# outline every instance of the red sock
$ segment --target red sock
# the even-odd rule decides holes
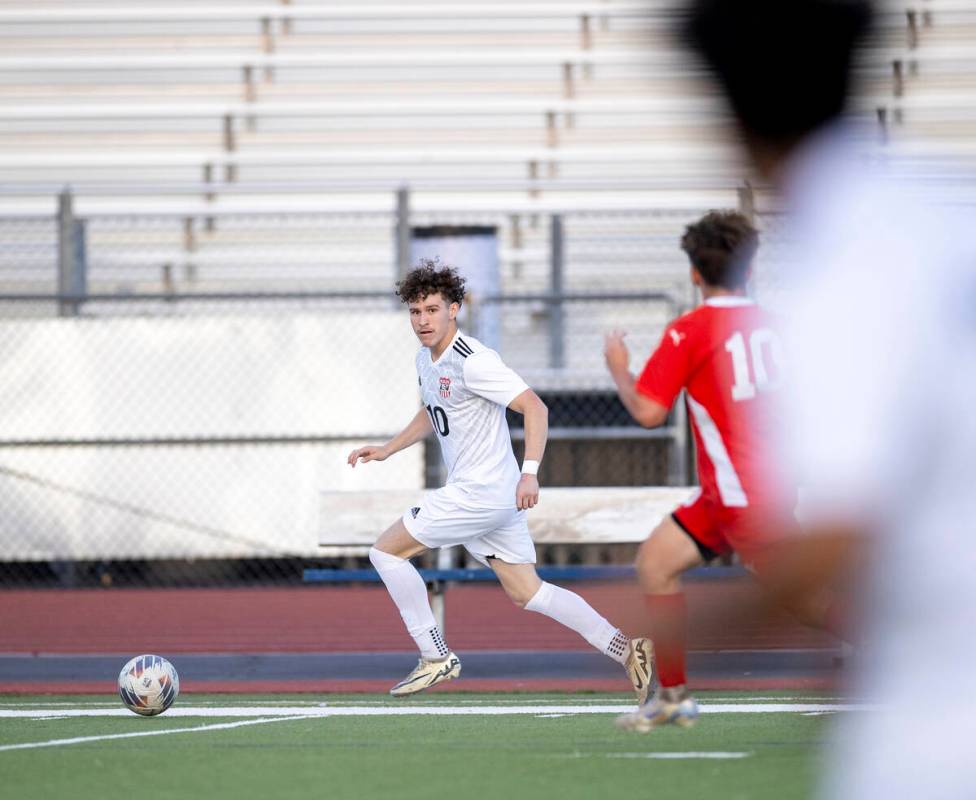
[[[686,643],[687,613],[685,597],[682,592],[672,594],[645,595],[646,606],[649,614],[649,634],[654,647],[654,655],[658,678],[662,688],[686,684]]]

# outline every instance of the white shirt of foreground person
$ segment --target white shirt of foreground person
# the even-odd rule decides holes
[[[822,795],[827,798],[923,798],[927,799],[976,797],[976,444],[976,217],[972,208],[965,223],[958,212],[929,207],[913,198],[912,186],[858,162],[846,131],[832,130],[807,143],[792,161],[785,186],[791,251],[790,294],[785,317],[792,372],[786,445],[806,492],[805,513],[811,523],[864,523],[872,534],[872,560],[862,579],[861,635],[855,659],[856,699],[881,706],[877,711],[855,712],[838,719]]]

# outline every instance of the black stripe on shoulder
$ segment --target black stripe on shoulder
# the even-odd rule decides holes
[[[468,357],[469,353],[460,348],[456,342],[452,347],[452,349],[464,358]]]
[[[468,356],[469,355],[473,354],[473,349],[459,336],[455,342],[455,345],[459,345],[463,350],[467,351]]]

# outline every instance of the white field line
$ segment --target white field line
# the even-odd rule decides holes
[[[607,753],[602,755],[607,758],[630,759],[650,759],[671,760],[694,759],[739,759],[749,757],[753,753],[745,752],[700,751],[702,752],[648,752],[626,753]]]
[[[283,718],[296,717],[373,716],[410,716],[526,715],[565,714],[612,714],[633,711],[634,705],[615,704],[611,705],[461,706],[362,706],[222,707],[173,707],[166,712],[167,717],[191,717],[220,718],[277,716]],[[751,704],[702,704],[699,709],[701,713],[801,713],[869,710],[869,706],[854,704],[804,704],[770,703],[750,705]],[[0,709],[0,718],[85,717],[128,717],[133,713],[122,707],[113,708],[37,709]]]
[[[251,707],[302,706],[310,708],[325,707],[362,707],[369,706],[386,707],[390,699],[370,699],[364,696],[355,700],[337,700],[323,703],[319,701],[304,701],[293,698],[284,700],[235,698],[238,707]],[[71,701],[0,701],[0,710],[6,709],[91,708],[117,708],[117,697],[113,694],[105,697],[87,702]],[[728,702],[740,704],[773,701],[783,704],[809,702],[822,704],[844,702],[846,698],[838,696],[719,696],[709,696],[707,702],[712,704]],[[197,699],[193,694],[180,697],[180,707],[209,708],[221,708],[226,701]],[[599,697],[592,698],[572,697],[572,703],[579,705],[607,705],[613,698]],[[454,706],[458,700],[445,696],[426,696],[425,705]],[[491,706],[500,704],[499,698],[483,699],[465,696],[464,704],[468,706]],[[538,698],[521,699],[515,695],[504,699],[505,706],[538,705]],[[411,701],[398,701],[398,705],[404,705]]]
[[[579,751],[567,754],[559,754],[551,756],[551,758],[562,759],[578,759],[591,758],[681,760],[707,759],[716,760],[730,760],[746,758],[752,756],[753,752],[725,751],[699,751],[677,752],[662,751],[638,752],[584,753]]]
[[[275,718],[266,718],[227,723],[198,726],[188,728],[166,729],[116,734],[99,735],[4,745],[0,746],[0,751],[5,751],[63,746],[98,741],[173,734],[186,733],[196,733],[209,731],[230,729],[247,726],[296,720],[303,718],[296,716],[287,716]]]

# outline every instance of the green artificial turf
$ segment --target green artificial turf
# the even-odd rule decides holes
[[[811,797],[817,782],[827,717],[789,713],[705,713],[693,729],[661,728],[645,736],[615,730],[612,714],[416,716],[346,716],[278,721],[225,729],[93,741],[0,752],[0,797],[31,799],[63,796],[77,800],[112,798],[357,798],[434,799],[610,798],[786,800]],[[136,716],[41,719],[0,717],[0,746],[84,737],[193,728],[277,717],[263,709],[258,717],[219,717],[223,707],[332,705],[383,708],[474,706],[624,704],[623,695],[431,694],[403,703],[382,696],[192,695],[177,700],[182,709],[198,706],[219,716],[141,718]],[[0,709],[45,709],[118,708],[113,697],[44,697],[0,696]],[[748,753],[744,758],[724,760],[697,758],[657,761],[644,757],[651,753],[728,753]],[[767,701],[725,692],[699,696],[702,704]],[[789,694],[761,693],[782,703],[793,700]]]

